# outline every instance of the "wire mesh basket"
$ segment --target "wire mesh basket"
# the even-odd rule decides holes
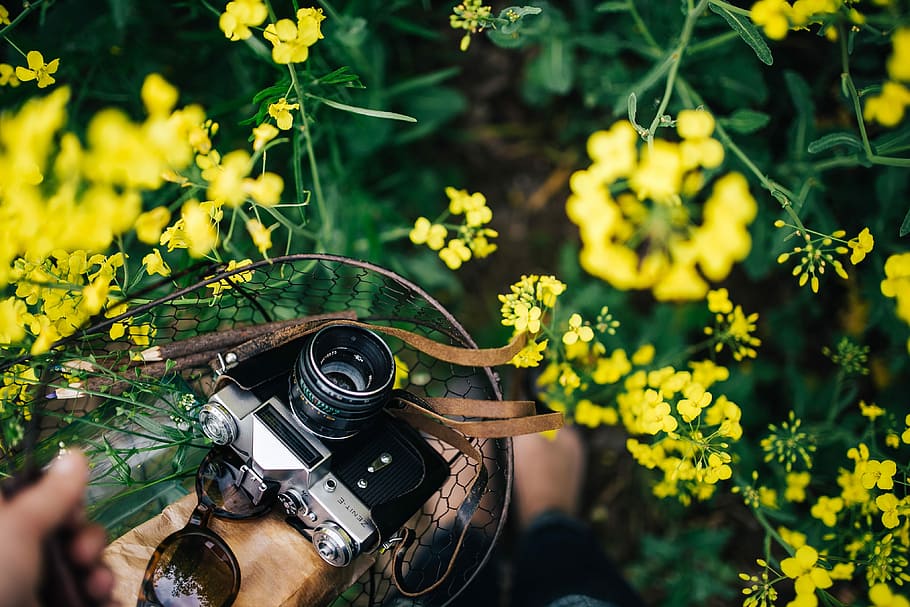
[[[445,344],[475,349],[475,342],[453,315],[422,289],[397,274],[370,263],[332,255],[304,254],[275,258],[228,270],[205,268],[171,283],[170,291],[117,316],[101,321],[78,335],[80,350],[108,354],[119,346],[107,336],[115,324],[143,323],[154,328],[152,344],[166,344],[204,334],[214,335],[237,329],[325,313],[355,313],[358,320],[406,329]],[[425,595],[412,599],[401,594],[392,581],[392,558],[380,556],[370,570],[340,596],[333,606],[412,605],[436,606],[450,603],[484,565],[503,526],[511,485],[511,441],[507,439],[472,439],[482,456],[489,482],[459,550],[456,546],[455,516],[477,471],[477,464],[440,440],[427,436],[427,440],[450,464],[451,476],[409,523],[417,537],[405,567],[406,580],[415,587],[425,587],[442,576],[456,550],[455,562],[444,583]],[[470,368],[439,361],[395,339],[387,340],[395,356],[409,371],[402,387],[418,395],[502,400],[496,374],[489,368]],[[212,370],[198,360],[176,369],[185,380],[198,391],[205,393]],[[57,415],[44,421],[52,425],[67,417]]]

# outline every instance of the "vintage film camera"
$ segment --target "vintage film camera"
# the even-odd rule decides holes
[[[233,381],[221,381],[198,417],[203,431],[214,443],[234,450],[245,462],[238,483],[257,504],[265,500],[276,500],[285,508],[288,522],[311,539],[321,557],[330,564],[344,567],[361,553],[373,551],[397,532],[443,484],[450,472],[447,462],[414,429],[386,412],[395,377],[395,362],[389,346],[372,331],[351,325],[329,324],[314,333],[251,358],[225,371]]]

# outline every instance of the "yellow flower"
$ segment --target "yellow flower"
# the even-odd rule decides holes
[[[595,177],[609,184],[621,177],[625,177],[631,174],[639,160],[636,145],[640,137],[629,121],[617,121],[606,131],[597,131],[590,136],[587,142],[587,151],[593,162],[591,172]]]
[[[188,251],[191,257],[198,258],[206,254],[216,246],[218,241],[218,231],[208,212],[195,200],[189,200],[183,204],[181,212],[181,220],[183,224],[183,233]]]
[[[837,515],[844,507],[844,500],[839,497],[832,498],[827,496],[820,496],[816,504],[812,506],[810,512],[813,517],[821,520],[827,527],[834,527],[836,523]]]
[[[897,298],[897,316],[910,324],[910,253],[893,254],[887,259],[884,266],[885,278],[880,284],[881,293],[887,297]]]
[[[510,364],[518,368],[533,367],[537,367],[543,358],[543,354],[548,344],[548,340],[545,339],[538,343],[530,341],[510,360]]]
[[[272,246],[271,233],[277,226],[277,223],[271,227],[267,228],[257,219],[249,219],[246,223],[246,227],[254,243],[257,247],[261,254],[265,257],[268,251]]]
[[[707,293],[708,310],[712,312],[722,314],[728,314],[733,311],[733,305],[729,298],[729,291],[725,288],[719,288],[721,289],[711,290]]]
[[[20,66],[16,68],[16,76],[20,81],[25,82],[33,80],[37,80],[37,87],[44,88],[54,83],[55,79],[50,75],[55,74],[59,66],[59,58],[53,60],[49,63],[45,64],[43,56],[39,51],[35,50],[27,53],[26,57],[28,68]]]
[[[794,556],[782,560],[780,564],[783,574],[794,580],[794,584],[797,596],[814,594],[816,589],[824,589],[832,586],[833,582],[825,569],[816,566],[818,559],[818,552],[810,546],[804,545],[797,550]]]
[[[226,5],[225,12],[219,17],[219,27],[231,41],[245,40],[251,36],[250,26],[260,26],[268,16],[267,6],[260,0],[233,0]]]
[[[212,296],[220,296],[223,292],[232,288],[234,284],[247,282],[253,278],[253,271],[249,270],[237,272],[234,271],[252,264],[252,260],[248,259],[239,261],[231,260],[226,267],[224,272],[231,273],[229,277],[224,278],[218,281],[207,284],[206,287],[212,289]],[[214,278],[210,275],[208,278]]]
[[[218,201],[232,208],[237,207],[245,201],[247,194],[245,186],[245,180],[251,169],[251,160],[249,154],[244,150],[234,150],[224,156],[219,165],[205,175],[209,182],[207,193],[208,198]]]
[[[874,404],[867,404],[862,399],[859,403],[861,414],[871,420],[874,420],[879,417],[885,413],[884,409]]]
[[[20,83],[19,79],[15,76],[15,69],[12,65],[4,63],[0,63],[0,86],[18,87]]]
[[[287,19],[282,19],[273,24],[269,24],[265,29],[263,35],[273,45],[272,58],[276,63],[285,64],[303,62],[308,58],[308,50],[315,42],[323,37],[321,31],[321,23],[325,18],[322,9],[305,8],[297,10],[297,22]]]
[[[287,130],[291,128],[293,121],[293,116],[290,110],[296,110],[300,107],[299,103],[288,103],[286,98],[282,97],[276,102],[269,105],[268,112],[271,117],[275,119],[279,129],[283,130]]]
[[[258,204],[266,206],[272,206],[279,203],[281,195],[283,191],[284,183],[281,176],[275,173],[266,171],[262,173],[254,179],[250,178],[245,178],[242,183],[242,189],[247,194]]]
[[[414,226],[409,233],[410,240],[415,244],[426,244],[431,249],[435,251],[442,249],[445,244],[445,239],[448,233],[447,229],[441,224],[432,224],[429,219],[420,216],[415,222]]]
[[[888,81],[883,83],[881,93],[877,96],[872,96],[867,99],[863,114],[864,119],[868,121],[874,121],[886,127],[894,127],[902,121],[907,107],[910,103],[910,89],[898,82]]]
[[[878,582],[869,587],[869,597],[873,607],[910,607],[910,600],[901,594],[895,594],[885,582]]]
[[[609,357],[598,357],[595,368],[591,375],[593,381],[598,384],[602,385],[615,383],[630,371],[632,367],[624,349],[618,349],[613,351]]]
[[[910,81],[910,27],[905,26],[895,30],[892,36],[892,54],[889,58],[887,64],[887,70],[889,75],[892,80],[906,82]]]
[[[439,251],[439,256],[451,270],[457,270],[463,263],[471,259],[471,250],[462,239],[456,238],[449,241],[448,245]]]
[[[680,136],[685,139],[698,139],[710,137],[714,130],[715,122],[711,113],[703,110],[686,109],[681,111],[677,117],[677,130]]]
[[[874,460],[868,460],[861,478],[862,485],[866,489],[872,489],[876,487],[882,490],[892,490],[894,485],[893,477],[897,470],[896,463],[892,460],[886,460],[882,461]]]
[[[593,329],[589,326],[581,324],[583,321],[581,315],[577,313],[573,313],[568,321],[569,329],[563,335],[562,340],[564,344],[571,345],[579,341],[586,342],[590,342],[594,336]]]
[[[179,91],[158,73],[151,73],[144,79],[140,93],[141,98],[146,109],[151,116],[168,116],[173,110],[179,97]]]
[[[8,297],[0,301],[0,344],[9,344],[16,343],[22,340],[26,336],[25,328],[21,320],[22,316],[27,312],[25,302],[15,297]]]
[[[162,232],[170,220],[171,216],[170,212],[166,206],[159,206],[141,214],[137,218],[134,227],[137,238],[142,242],[148,244],[155,244],[159,242]]]
[[[792,8],[786,0],[760,0],[751,7],[750,16],[753,22],[763,28],[765,35],[774,40],[780,40],[786,37],[790,27],[790,18],[792,15]]]
[[[278,135],[279,131],[277,128],[269,123],[264,122],[253,129],[254,140],[253,145],[254,151],[260,151],[265,145],[265,144],[272,140]]]
[[[142,263],[149,275],[158,274],[165,277],[170,276],[171,270],[168,265],[163,259],[159,249],[155,248],[152,252],[144,256],[142,260]]]
[[[848,241],[848,245],[852,251],[850,260],[854,265],[860,262],[865,258],[866,254],[872,251],[874,244],[874,239],[867,226],[861,231],[857,237]]]
[[[811,478],[809,472],[789,472],[786,476],[786,489],[784,495],[784,499],[791,502],[802,503],[806,498],[806,494],[805,490],[809,483]]]
[[[128,335],[130,340],[137,346],[142,347],[146,347],[150,345],[151,339],[155,334],[156,332],[153,326],[149,323],[141,323],[139,324],[128,326]]]

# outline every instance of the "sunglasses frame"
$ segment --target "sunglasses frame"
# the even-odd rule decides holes
[[[246,472],[246,465],[235,466],[230,461],[239,459],[232,450],[215,448],[208,453],[200,464],[196,476],[195,485],[197,497],[197,503],[185,526],[170,534],[161,541],[150,557],[139,591],[136,607],[161,607],[162,603],[155,593],[153,577],[159,566],[164,555],[171,546],[188,537],[199,536],[210,542],[208,549],[215,551],[215,557],[227,563],[231,570],[232,578],[232,587],[224,603],[211,607],[228,607],[233,604],[239,591],[241,582],[241,570],[236,556],[223,538],[208,527],[212,517],[230,520],[241,520],[258,518],[270,511],[272,503],[264,500],[257,509],[248,514],[237,514],[218,507],[210,496],[205,491],[203,482],[204,472],[212,464],[226,464],[233,467],[237,472],[237,478],[242,480]],[[242,490],[241,480],[235,484]]]

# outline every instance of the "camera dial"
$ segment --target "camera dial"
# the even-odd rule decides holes
[[[325,522],[316,527],[312,536],[312,541],[320,556],[331,565],[338,567],[346,566],[352,561],[356,548],[353,541],[344,529],[332,522]]]
[[[299,421],[317,436],[330,439],[350,438],[373,420],[388,400],[395,378],[395,362],[391,351],[386,343],[372,331],[350,325],[331,325],[321,329],[309,338],[303,347],[295,363],[290,380],[289,393],[290,406]]]
[[[198,417],[203,433],[217,445],[227,445],[233,442],[237,438],[238,430],[236,422],[233,415],[222,405],[214,402],[210,402],[202,407]]]

